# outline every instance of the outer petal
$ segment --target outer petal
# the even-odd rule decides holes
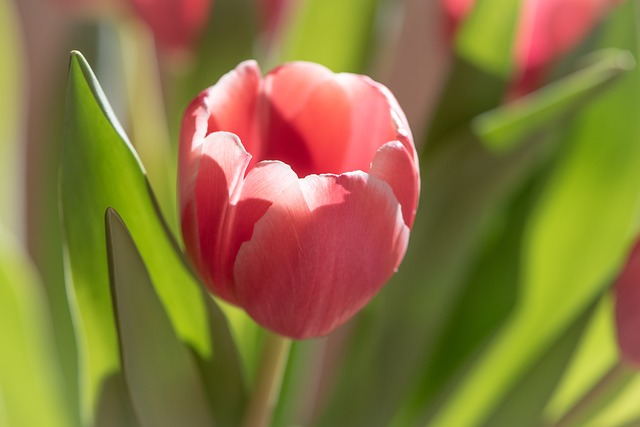
[[[234,133],[239,137],[247,151],[258,161],[260,150],[260,141],[256,113],[257,103],[262,81],[261,72],[257,63],[253,59],[241,63],[233,70],[222,77],[217,84],[205,91],[206,95],[205,102],[207,106],[208,124],[207,133],[222,131]]]
[[[420,185],[419,171],[411,155],[403,144],[398,141],[392,141],[380,148],[374,159],[370,170],[370,174],[377,177],[386,182],[390,185],[394,193],[402,208],[403,218],[406,225],[411,228],[414,220],[419,197]]]
[[[180,211],[184,212],[187,201],[192,200],[196,177],[198,170],[198,163],[205,137],[212,132],[223,131],[231,132],[238,136],[247,150],[256,156],[258,141],[254,134],[256,126],[254,125],[256,100],[260,85],[260,71],[255,61],[245,61],[221,78],[218,83],[202,92],[187,108],[182,122],[180,138],[179,155],[179,167],[178,172]]]
[[[365,173],[357,172],[334,176],[321,176],[311,175],[290,185],[286,189],[255,225],[252,238],[241,246],[234,267],[234,272],[238,301],[257,322],[279,333],[296,338],[305,338],[327,334],[348,319],[364,305],[390,277],[401,261],[407,246],[409,229],[404,223],[399,205],[388,184]]]
[[[418,162],[412,137],[406,117],[395,98],[387,88],[365,76],[346,73],[337,74],[336,78],[347,93],[351,104],[351,133],[348,143],[348,150],[344,159],[342,168],[346,171],[355,170],[367,171],[378,149],[387,142],[395,140],[401,141],[411,156],[417,169]]]
[[[206,24],[211,6],[211,0],[129,0],[140,16],[151,28],[158,42],[167,49],[191,49]]]
[[[638,242],[634,248],[621,275],[618,279],[615,286],[615,303],[616,301],[615,313],[617,328],[617,336],[622,355],[626,360],[640,367],[640,242]]]
[[[190,252],[206,282],[217,294],[231,302],[235,302],[232,280],[230,272],[233,261],[229,249],[233,240],[233,219],[235,214],[232,202],[241,188],[243,176],[252,157],[244,149],[240,141],[236,135],[224,132],[217,132],[207,136],[202,146],[202,154],[200,159],[195,190],[195,204],[197,231],[199,246],[186,246],[190,248],[199,248],[199,253],[194,256]]]

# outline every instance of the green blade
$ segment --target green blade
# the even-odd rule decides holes
[[[207,427],[212,425],[213,421],[204,388],[194,360],[177,336],[155,290],[141,257],[124,223],[115,210],[107,209],[105,220],[111,291],[117,325],[123,371],[133,407],[141,426],[157,427],[182,425]]]
[[[636,113],[640,107],[640,75],[637,69],[627,74],[573,121],[564,135],[568,148],[559,159],[528,225],[528,232],[524,247],[522,303],[518,311],[468,376],[463,384],[436,419],[435,426],[469,426],[487,414],[507,396],[510,387],[572,319],[606,286],[624,258],[628,246],[635,235],[636,212],[640,197],[640,128]],[[636,56],[638,52],[633,8],[636,4],[628,3],[616,12],[607,23],[601,44],[630,50]]]
[[[541,127],[547,126],[549,122],[559,121],[566,118],[568,114],[578,109],[625,72],[633,68],[635,64],[633,56],[627,51],[612,48],[591,54],[585,61],[588,65],[578,71],[531,94],[506,105],[482,114],[473,120],[472,126],[489,147],[497,151],[502,151],[512,148],[516,142],[525,140],[526,136],[538,132]]]
[[[238,419],[243,404],[244,392],[235,349],[226,330],[226,323],[210,300],[184,263],[183,256],[158,213],[141,164],[113,113],[91,69],[81,54],[74,52],[71,57],[66,109],[65,137],[61,161],[60,197],[72,304],[76,321],[82,370],[81,379],[83,416],[87,422],[108,413],[117,413],[127,401],[119,390],[121,383],[118,379],[120,367],[116,332],[110,296],[105,252],[104,211],[109,207],[115,208],[127,223],[161,300],[180,339],[192,348],[201,369],[206,373],[205,382],[217,417]],[[113,390],[113,410],[101,409],[110,402],[103,392]],[[217,401],[214,397],[220,387],[225,387],[226,402]],[[231,381],[223,386],[214,376],[214,372],[226,375]],[[228,354],[219,353],[217,348],[224,349]]]
[[[71,413],[71,400],[66,397],[60,364],[53,340],[50,314],[47,307],[42,285],[33,266],[9,234],[0,225],[0,426],[39,426],[66,427],[79,425],[79,420]]]

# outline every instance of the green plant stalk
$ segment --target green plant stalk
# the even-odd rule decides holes
[[[266,336],[260,363],[254,386],[254,390],[248,405],[243,427],[267,427],[271,425],[272,418],[274,410],[279,398],[283,377],[291,346],[291,340],[287,338],[268,332]]]

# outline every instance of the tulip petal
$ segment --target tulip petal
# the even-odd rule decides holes
[[[386,182],[391,186],[395,196],[402,207],[403,218],[406,225],[411,229],[415,217],[419,196],[419,172],[417,167],[413,160],[412,156],[401,142],[397,141],[393,141],[386,144],[379,149],[374,159],[370,170],[370,174],[377,177]]]
[[[241,63],[233,70],[222,77],[217,84],[207,90],[205,101],[207,106],[208,124],[207,134],[218,131],[230,132],[238,136],[246,150],[253,155],[255,163],[260,155],[260,139],[256,122],[256,108],[261,85],[261,72],[257,63],[253,60],[248,60]]]
[[[140,17],[148,24],[157,40],[164,48],[181,50],[192,48],[206,24],[211,6],[211,0],[130,0]]]
[[[615,312],[618,342],[624,359],[635,365],[640,367],[640,310],[638,309],[640,306],[640,243],[637,243],[629,258],[621,276],[617,280],[615,288],[615,299],[616,303]]]
[[[198,267],[207,284],[221,297],[233,303],[235,299],[232,285],[229,281],[227,272],[233,259],[228,249],[233,239],[233,227],[234,207],[231,202],[235,197],[242,185],[242,180],[251,158],[236,135],[226,132],[215,132],[206,137],[202,146],[195,191],[197,225],[201,263]]]
[[[263,105],[260,111],[263,130],[263,142],[266,150],[261,159],[280,160],[290,165],[301,176],[317,173],[342,173],[341,164],[350,130],[349,112],[351,107],[347,96],[342,87],[334,79],[335,75],[329,70],[321,65],[301,62],[294,62],[277,68],[265,76]]]
[[[400,207],[389,185],[383,181],[361,171],[339,175],[310,176],[292,183],[284,190],[255,225],[252,238],[240,247],[234,267],[234,274],[238,301],[257,322],[281,334],[300,339],[326,334],[348,319],[364,305],[390,277],[399,264],[406,249],[409,230],[403,221]]]
[[[181,211],[184,211],[185,204],[191,199],[198,169],[197,163],[202,152],[202,146],[206,136],[214,132],[223,131],[231,132],[239,137],[244,147],[256,157],[259,152],[259,139],[256,134],[257,128],[254,124],[256,103],[260,85],[260,69],[255,61],[249,60],[241,63],[233,70],[222,77],[217,84],[204,91],[187,107],[181,126],[179,159],[179,194]]]
[[[347,94],[351,108],[350,114],[351,120],[351,132],[347,145],[347,150],[342,163],[342,171],[362,170],[366,172],[369,168],[371,162],[380,147],[390,141],[399,140],[406,146],[410,153],[415,151],[406,118],[392,95],[382,86],[365,76],[343,73],[335,76]]]

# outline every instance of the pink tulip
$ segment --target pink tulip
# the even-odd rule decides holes
[[[522,95],[534,90],[542,84],[548,67],[552,62],[568,52],[581,42],[596,24],[615,6],[624,0],[523,0],[516,32],[514,55],[516,73],[514,88],[516,95]],[[452,28],[457,28],[472,10],[476,0],[442,0],[446,14]]]
[[[159,45],[168,50],[178,51],[192,49],[208,21],[212,0],[129,0],[141,19],[149,25]]]
[[[404,256],[418,200],[419,186],[418,160],[406,119],[396,100],[386,88],[366,77],[352,74],[334,74],[318,64],[297,62],[280,66],[263,77],[257,64],[248,60],[226,75],[215,85],[202,92],[187,108],[181,130],[179,158],[179,196],[183,235],[187,252],[207,286],[218,296],[243,308],[261,325],[283,335],[300,339],[327,334],[346,321],[367,303],[393,274]]]
[[[617,280],[615,286],[615,313],[617,329],[617,336],[619,345],[623,358],[640,368],[640,240],[634,247],[620,276]]]

